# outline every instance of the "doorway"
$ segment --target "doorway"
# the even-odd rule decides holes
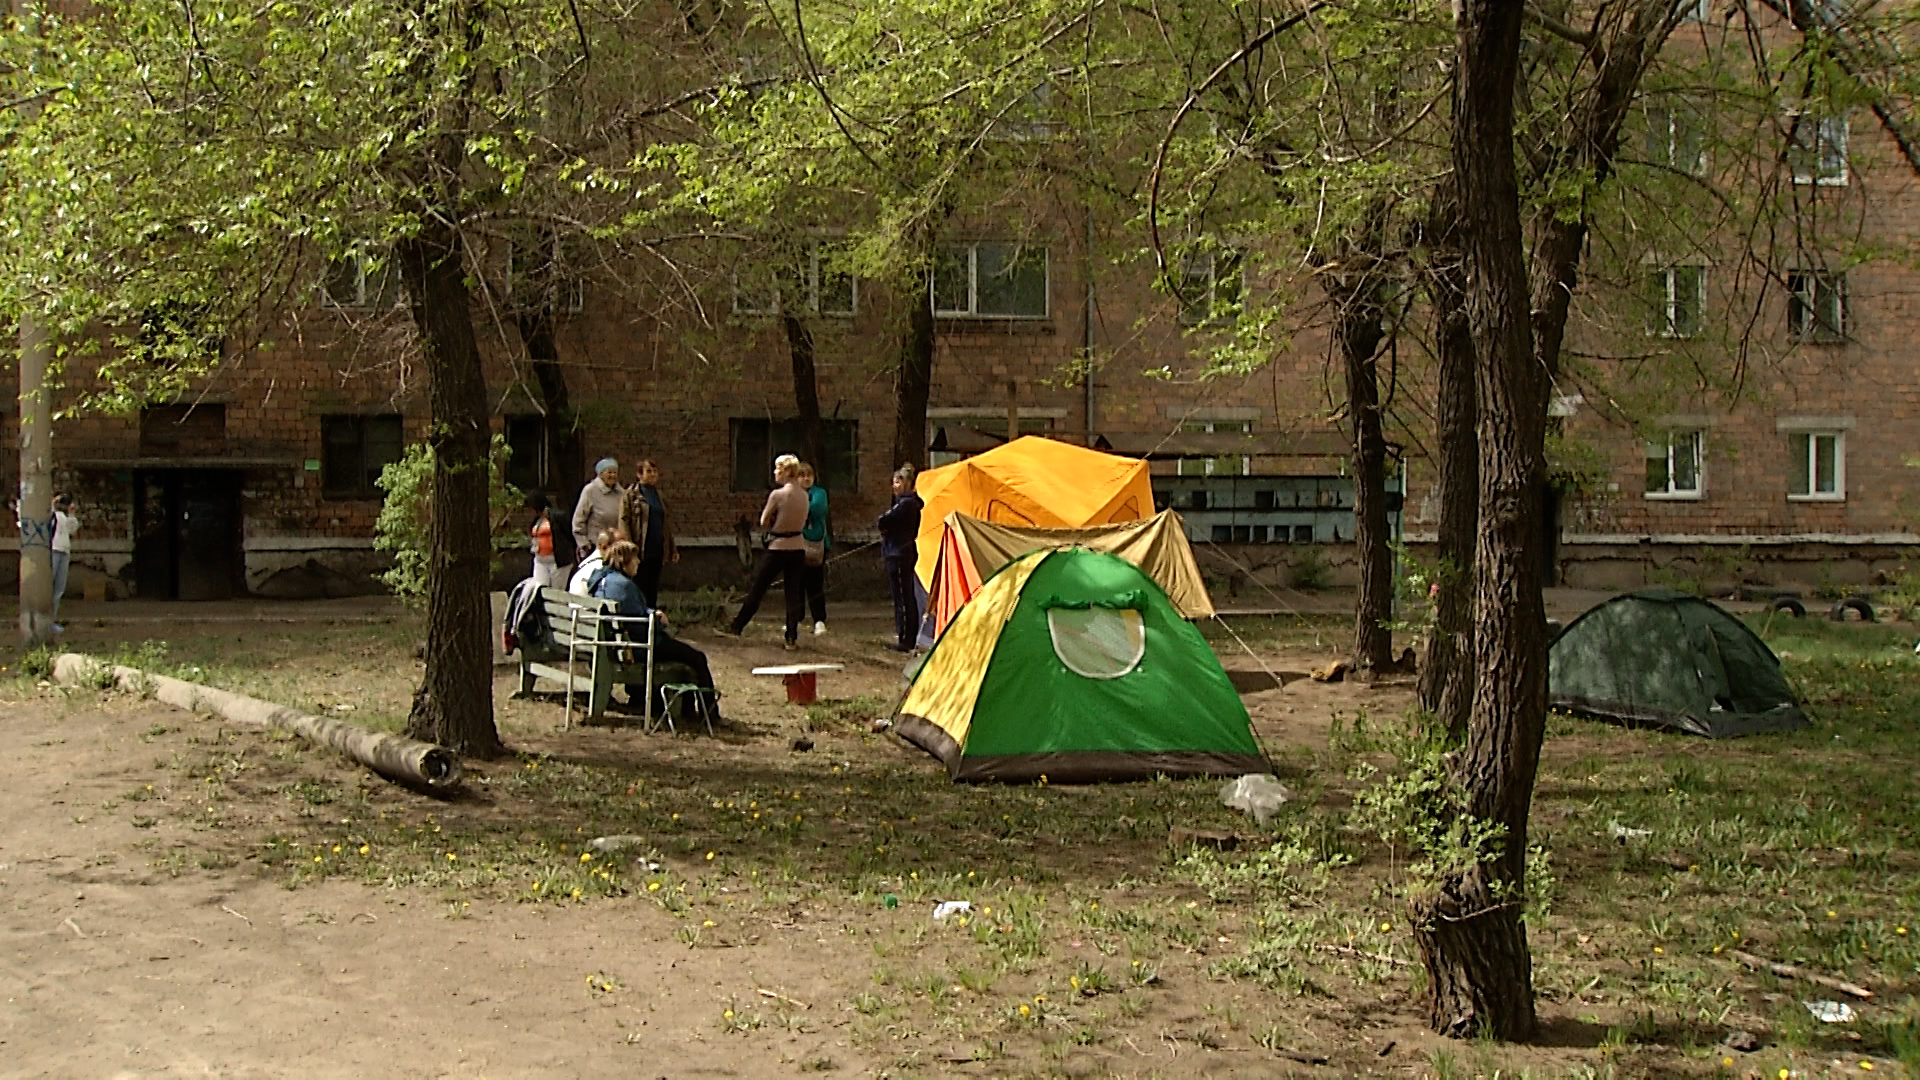
[[[136,594],[142,598],[184,600],[221,600],[245,593],[240,472],[229,470],[171,469],[134,472],[134,561]]]

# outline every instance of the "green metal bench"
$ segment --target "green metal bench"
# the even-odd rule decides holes
[[[520,692],[529,694],[541,678],[566,686],[566,717],[562,727],[570,727],[575,692],[586,696],[586,719],[602,719],[612,701],[615,684],[643,686],[642,717],[646,730],[653,731],[654,663],[652,645],[658,625],[656,612],[644,617],[619,616],[612,600],[582,596],[554,588],[541,588],[540,600],[551,636],[551,643],[520,642]]]

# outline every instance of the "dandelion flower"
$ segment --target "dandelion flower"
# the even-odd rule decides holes
[[[336,844],[331,848],[332,852],[336,854],[341,853],[342,849],[341,845]]]
[[[723,1019],[732,1020],[735,1014],[733,1009],[729,1008],[723,1012]]]
[[[1829,919],[1833,919],[1837,918],[1837,913],[1833,910],[1829,910],[1825,913]]]
[[[364,856],[370,854],[370,846],[366,844],[362,844],[358,850],[358,853]]]
[[[446,853],[447,862],[453,862],[457,861],[457,857],[455,853],[450,852]]]
[[[660,888],[660,882],[656,881],[648,883],[647,890],[650,892],[658,892]]]
[[[1035,1004],[1043,1004],[1045,1000],[1044,994],[1038,994],[1034,996],[1033,1000]]]
[[[705,855],[705,861],[711,861],[715,859],[715,852],[709,850]]]
[[[580,899],[582,895],[581,889],[576,888],[571,891],[571,898],[576,899]]]
[[[1070,986],[1076,990],[1080,988],[1080,978],[1076,975],[1071,977],[1070,978]]]
[[[703,921],[703,928],[712,928],[717,924],[712,920],[711,919]]]
[[[1863,1060],[1859,1062],[1859,1068],[1863,1071],[1874,1071],[1875,1066],[1871,1061]]]
[[[1897,935],[1904,936],[1908,933],[1907,927],[1903,926],[1898,926],[1895,931]]]
[[[1664,949],[1658,945],[1653,948],[1653,952],[1657,955],[1664,955]]]
[[[1790,1069],[1786,1068],[1781,1068],[1777,1075],[1780,1080],[1789,1080],[1792,1074]]]
[[[580,862],[584,864],[585,863],[591,862],[593,857],[591,853],[583,853],[580,857]]]
[[[1022,1018],[1030,1017],[1032,1012],[1031,1007],[1025,1004],[1019,1006],[1018,1012]]]
[[[323,862],[323,857],[320,855],[315,855],[313,860],[316,864]]]
[[[1730,1057],[1723,1057],[1722,1062],[1722,1067],[1730,1067],[1734,1064],[1734,1060]]]

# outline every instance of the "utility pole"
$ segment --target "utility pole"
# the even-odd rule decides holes
[[[53,344],[46,326],[30,315],[22,315],[18,323],[19,354],[19,460],[20,470],[18,514],[19,538],[19,626],[22,644],[28,648],[48,641],[53,636],[51,543],[53,534],[51,467],[52,411],[47,379]],[[15,0],[14,8],[20,27],[31,37],[39,33],[39,15],[31,0]],[[19,107],[30,121],[40,111],[37,96]]]

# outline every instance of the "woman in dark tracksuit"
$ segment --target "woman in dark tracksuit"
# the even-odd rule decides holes
[[[897,641],[891,648],[901,652],[911,652],[917,641],[920,617],[916,586],[917,541],[923,504],[914,490],[915,469],[910,465],[903,465],[892,477],[894,499],[891,507],[878,518],[876,525],[881,535],[882,553],[894,605]]]

